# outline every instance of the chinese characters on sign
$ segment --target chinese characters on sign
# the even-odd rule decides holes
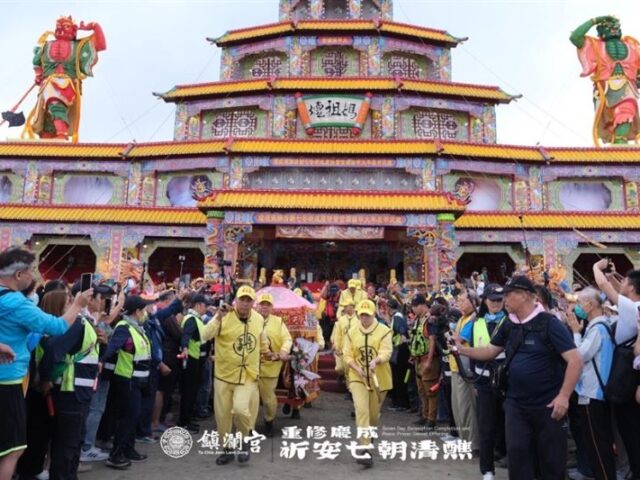
[[[364,458],[369,450],[374,450],[380,459],[405,461],[410,460],[466,460],[472,458],[472,447],[471,442],[458,439],[454,441],[446,441],[439,445],[435,440],[401,441],[379,440],[377,427],[358,428],[354,437],[351,426],[309,426],[305,429],[295,426],[287,426],[282,429],[282,438],[278,457],[287,460],[305,460],[312,455],[315,460],[334,460],[344,452],[350,454],[353,459]],[[267,438],[254,431],[244,439],[241,433],[230,434],[221,439],[217,431],[206,431],[196,442],[199,453],[208,455],[240,451],[244,442],[249,444],[252,453],[261,453],[261,443]],[[375,439],[377,443],[361,443],[361,439]]]
[[[313,135],[316,128],[339,127],[353,128],[354,134],[359,135],[368,115],[372,94],[367,94],[363,97],[344,95],[318,95],[304,96],[298,92],[296,96],[299,116],[307,134]]]

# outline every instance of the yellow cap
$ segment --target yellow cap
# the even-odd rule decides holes
[[[355,306],[355,301],[352,299],[345,299],[341,301],[340,304],[341,307],[345,307],[350,305]]]
[[[365,314],[373,316],[375,316],[376,310],[375,304],[370,300],[367,299],[362,301],[358,304],[356,311],[358,315]]]
[[[356,279],[350,279],[348,282],[348,288],[357,288],[361,287],[361,283],[360,280]]]
[[[261,294],[258,298],[258,303],[268,303],[272,305],[273,305],[273,297],[271,294],[265,293],[263,294]]]
[[[251,287],[247,285],[242,285],[238,290],[235,298],[238,299],[242,297],[249,297],[253,300],[255,300],[256,296],[255,290]]]
[[[299,288],[297,288],[293,290],[294,293],[299,296],[302,296],[302,290]]]

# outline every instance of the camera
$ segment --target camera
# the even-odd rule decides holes
[[[219,268],[222,268],[226,266],[232,266],[232,262],[224,259],[224,253],[223,251],[219,251],[215,253],[216,259],[216,263]]]

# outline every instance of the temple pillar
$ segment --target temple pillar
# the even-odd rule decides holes
[[[442,279],[456,279],[456,250],[458,246],[458,242],[456,236],[454,224],[456,215],[448,213],[437,214],[438,228],[437,250],[438,254],[438,265],[437,267],[439,276],[438,281]],[[433,284],[436,285],[435,281]]]
[[[437,230],[431,227],[412,227],[407,230],[407,236],[411,238],[415,238],[417,245],[410,244],[405,248],[404,263],[404,279],[405,283],[415,283],[426,282],[434,285],[438,278],[438,267],[437,244],[438,235]]]
[[[244,239],[247,234],[251,233],[252,229],[252,225],[224,225],[224,256],[225,260],[231,262],[231,266],[227,267],[232,275],[237,276],[238,270],[238,261],[240,246],[240,244]]]
[[[216,255],[220,251],[224,251],[223,223],[224,219],[224,212],[218,211],[207,211],[207,232],[205,241],[206,247],[204,269],[204,278],[207,280],[213,280],[217,278],[219,274],[219,270]]]

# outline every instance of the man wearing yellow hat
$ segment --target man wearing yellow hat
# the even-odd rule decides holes
[[[367,298],[366,292],[361,288],[361,281],[357,279],[350,279],[347,284],[348,288],[342,291],[340,295],[339,302],[339,307],[337,313],[338,320],[342,314],[343,306],[349,300],[353,301],[354,304],[357,305],[363,300]]]
[[[202,340],[215,339],[216,360],[214,378],[214,408],[218,432],[224,443],[225,453],[216,459],[217,465],[226,465],[235,458],[232,451],[238,447],[228,443],[233,423],[245,438],[254,429],[259,407],[258,378],[260,371],[261,355],[269,353],[269,344],[264,327],[264,318],[252,308],[256,297],[254,289],[246,285],[239,288],[235,299],[234,308],[230,311],[228,305],[222,305],[212,320],[203,327]],[[238,456],[238,461],[242,463],[249,461],[249,443],[243,442],[242,449]]]
[[[348,389],[348,377],[345,373],[345,365],[342,357],[343,341],[344,337],[350,328],[358,322],[355,310],[355,302],[351,299],[346,299],[342,305],[343,311],[341,316],[339,316],[333,331],[331,339],[331,343],[335,352],[336,360],[335,370],[340,375],[344,375],[346,384]]]
[[[269,294],[263,294],[258,297],[257,310],[264,318],[264,328],[268,338],[270,351],[266,356],[260,366],[260,374],[258,382],[259,392],[264,409],[265,426],[264,433],[267,437],[273,437],[273,421],[276,415],[277,407],[277,399],[275,391],[283,362],[287,360],[292,346],[292,339],[286,325],[281,318],[272,314],[273,308],[273,297]]]
[[[378,426],[381,407],[388,391],[392,389],[392,379],[389,361],[392,351],[392,332],[390,328],[376,320],[376,306],[371,300],[364,300],[358,304],[356,311],[359,321],[349,330],[344,339],[343,350],[343,359],[348,369],[349,382],[355,409],[356,425],[361,432]],[[367,451],[367,456],[363,455],[364,458],[358,458],[357,462],[368,467],[373,465],[372,457]],[[360,436],[360,444],[370,448],[370,436]]]

